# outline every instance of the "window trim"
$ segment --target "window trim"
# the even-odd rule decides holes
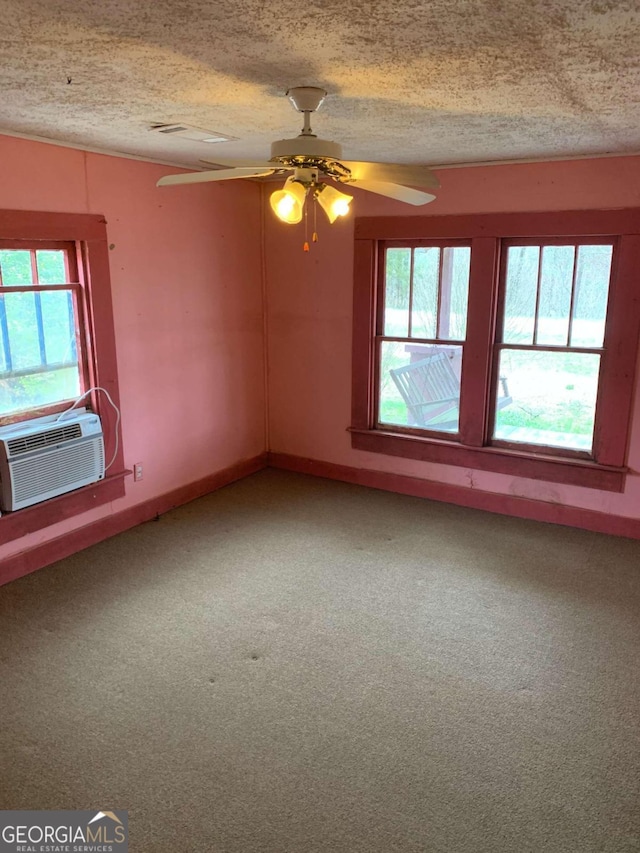
[[[622,491],[624,486],[640,326],[640,293],[636,287],[636,271],[640,266],[640,207],[631,209],[440,216],[360,218],[355,221],[351,443],[354,449],[612,491]],[[483,442],[490,416],[491,392],[490,380],[498,315],[498,279],[501,241],[515,238],[548,239],[563,238],[618,238],[617,260],[612,275],[605,337],[618,343],[608,347],[603,357],[602,374],[607,377],[599,392],[598,404],[607,415],[600,418],[593,438],[598,460],[488,445]],[[468,323],[466,343],[467,359],[461,383],[461,415],[459,437],[455,442],[438,435],[419,436],[376,427],[375,356],[376,308],[380,290],[379,255],[381,243],[420,240],[460,240],[471,239],[472,257],[469,286]]]
[[[0,210],[0,239],[23,244],[38,242],[45,244],[55,242],[74,243],[76,248],[78,278],[85,295],[78,303],[84,317],[85,339],[83,348],[87,359],[87,380],[91,387],[100,386],[107,390],[116,405],[120,408],[114,321],[111,292],[106,221],[103,215],[30,211]],[[106,479],[34,506],[0,516],[0,544],[8,542],[121,497],[125,495],[124,477],[128,473],[125,469],[121,426],[119,427],[117,454]],[[104,450],[107,460],[113,456],[115,416],[103,394],[94,392],[86,401],[107,425],[106,435],[111,438]],[[27,421],[37,415],[30,413]]]

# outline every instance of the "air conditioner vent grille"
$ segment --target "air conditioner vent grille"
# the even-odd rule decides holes
[[[82,430],[79,423],[73,424],[65,425],[49,430],[29,434],[11,439],[7,443],[9,454],[12,457],[53,446],[82,437]]]
[[[79,487],[100,478],[104,469],[104,451],[101,435],[99,439],[87,440],[54,450],[48,451],[44,454],[18,460],[13,465],[14,487],[14,499],[17,505],[33,502],[33,498],[39,496],[51,496],[62,490]]]

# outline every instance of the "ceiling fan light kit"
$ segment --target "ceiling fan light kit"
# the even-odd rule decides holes
[[[311,114],[319,108],[327,94],[325,90],[315,87],[293,87],[286,94],[296,110],[304,114],[303,131],[296,137],[272,142],[270,161],[225,163],[226,168],[188,174],[165,176],[158,181],[158,186],[226,180],[235,178],[262,177],[276,173],[293,172],[286,180],[283,188],[270,194],[270,207],[283,223],[296,224],[306,217],[306,201],[310,198],[322,208],[332,225],[338,217],[348,214],[352,197],[339,191],[330,181],[348,185],[414,205],[424,205],[434,200],[435,196],[415,187],[432,189],[440,186],[437,179],[427,166],[353,161],[342,161],[342,148],[338,143],[318,138],[311,129]],[[314,242],[318,238],[314,230]]]

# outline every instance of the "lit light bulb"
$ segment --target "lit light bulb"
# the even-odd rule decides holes
[[[286,194],[276,202],[276,213],[281,219],[285,220],[290,217],[296,203],[294,198],[290,194]]]
[[[339,198],[332,205],[332,210],[336,216],[342,216],[346,215],[349,211],[350,199]]]
[[[342,193],[329,184],[321,184],[318,190],[317,197],[318,202],[327,216],[332,225],[338,217],[346,215],[349,211],[349,206],[352,200],[352,197]]]

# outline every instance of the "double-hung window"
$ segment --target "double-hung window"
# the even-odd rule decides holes
[[[79,278],[75,243],[0,240],[0,423],[61,411],[89,387],[83,293]]]
[[[470,258],[470,245],[423,243],[404,246],[385,245],[382,254],[384,272],[379,326],[377,367],[378,387],[378,423],[433,432],[459,433],[459,421],[461,368],[465,346]]]
[[[509,405],[500,407],[493,396],[491,432],[494,446],[545,447],[554,453],[572,451],[593,455],[598,397],[598,386],[602,370],[607,309],[611,277],[614,241],[582,238],[576,240],[558,239],[554,240],[506,241],[503,245],[495,355],[497,375],[509,383],[511,394]]]
[[[531,214],[363,219],[356,222],[352,445],[358,449],[618,491],[623,487],[639,328],[640,210]]]

